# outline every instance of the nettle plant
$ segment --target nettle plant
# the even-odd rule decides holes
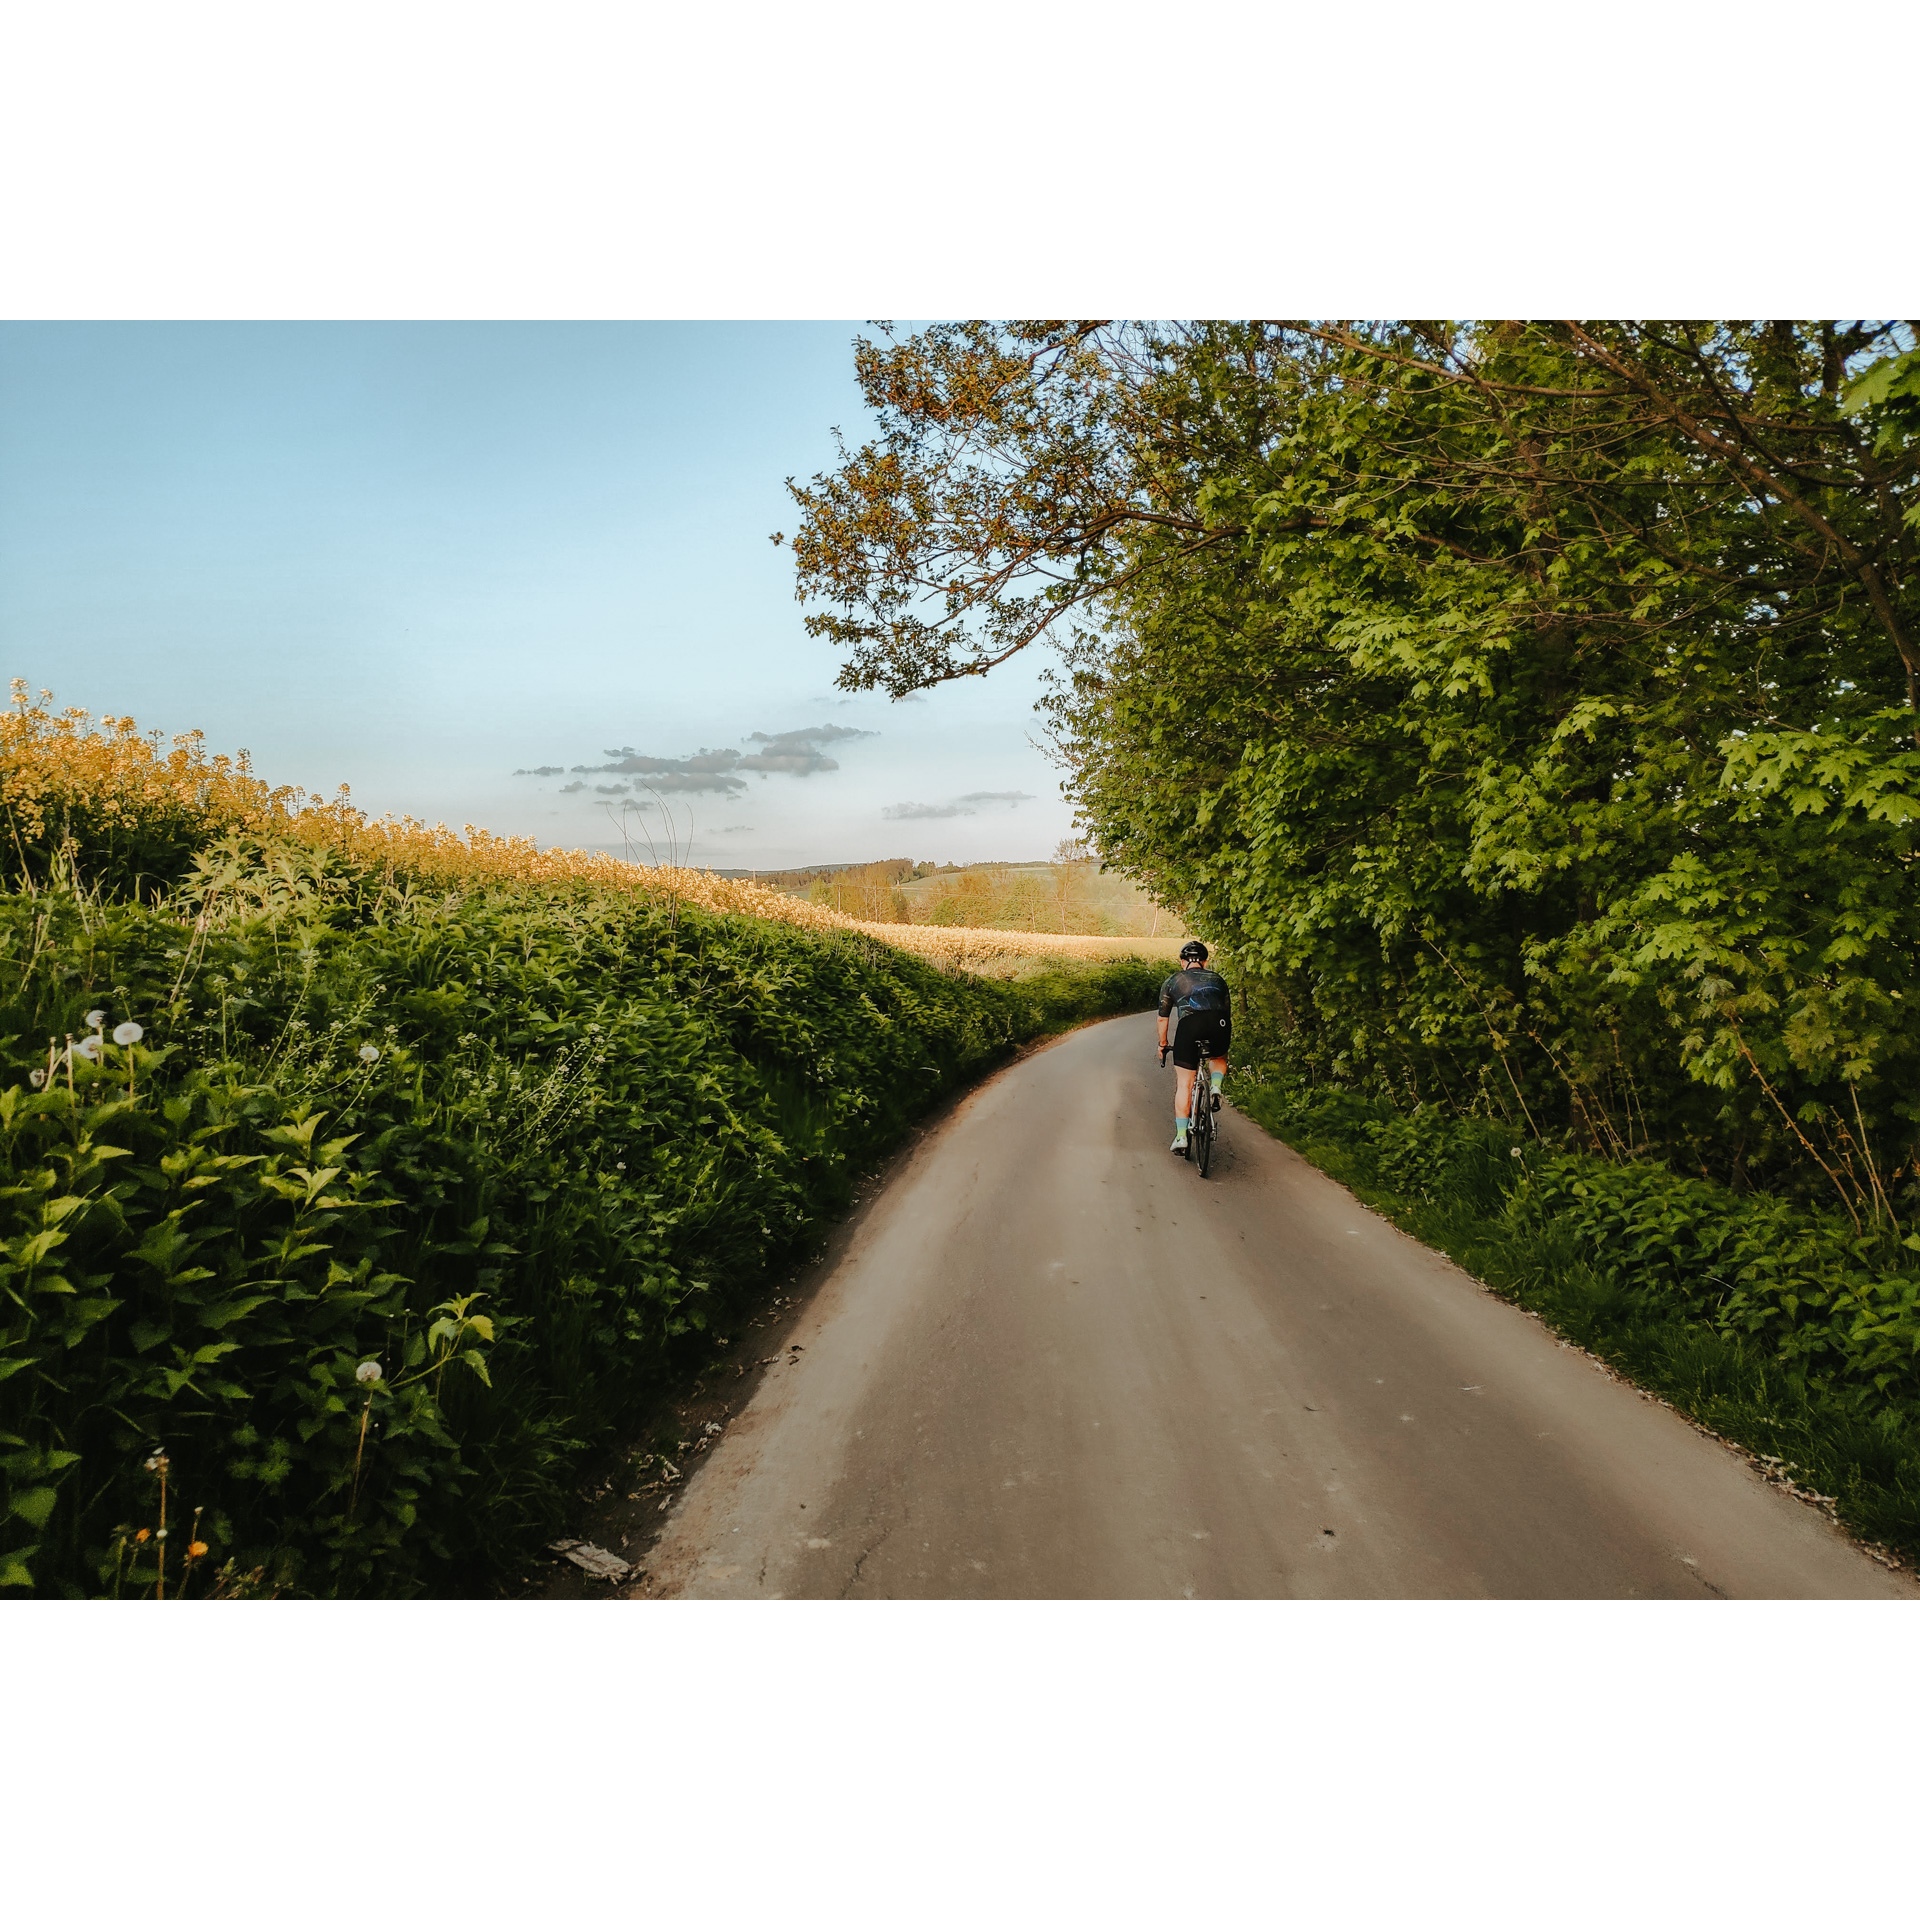
[[[411,1535],[407,1558],[445,1546],[419,1524],[467,1475],[445,1415],[448,1366],[489,1384],[483,1351],[512,1320],[480,1309],[483,1287],[438,1302],[385,1259],[402,1203],[347,1120],[392,1091],[416,1064],[391,1027],[371,1035],[364,990],[341,1018],[318,1024],[324,939],[353,887],[302,848],[247,862],[245,849],[228,845],[203,858],[171,917],[58,884],[0,903],[0,949],[19,971],[7,1055],[36,1062],[0,1092],[0,1243],[8,1317],[0,1344],[0,1468],[6,1477],[8,1534],[0,1544],[0,1585],[32,1587],[38,1560],[115,1590],[179,1594],[208,1551],[277,1561],[276,1580],[353,1592]],[[163,1574],[167,1474],[142,1474],[158,1458],[192,1498],[196,1526],[171,1590]],[[467,1270],[508,1253],[481,1217],[456,1231],[450,1253]],[[120,984],[75,1019],[64,1004],[97,990],[102,963]],[[119,1012],[139,1000],[164,1038]],[[229,1585],[253,1569],[228,1565]]]
[[[381,1262],[382,1221],[395,1202],[371,1193],[376,1176],[345,1164],[358,1135],[320,1136],[323,1116],[279,1090],[206,1065],[156,1085],[167,1061],[133,1043],[92,1056],[71,1045],[45,1088],[0,1091],[0,1132],[8,1183],[0,1192],[6,1292],[14,1313],[0,1360],[8,1390],[4,1467],[11,1515],[40,1537],[8,1542],[0,1582],[24,1585],[57,1506],[63,1506],[69,1556],[97,1537],[95,1515],[112,1523],[144,1508],[140,1463],[162,1447],[202,1510],[215,1549],[286,1544],[258,1509],[298,1507],[297,1549],[309,1572],[350,1587],[417,1522],[423,1497],[447,1488],[463,1471],[442,1413],[445,1368],[457,1358],[486,1380],[482,1350],[497,1330],[470,1293],[423,1310],[412,1282]],[[488,1252],[484,1219],[467,1236],[475,1253]]]

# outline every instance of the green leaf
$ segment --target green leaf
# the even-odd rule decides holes
[[[9,1503],[9,1508],[12,1513],[36,1529],[43,1529],[53,1513],[57,1500],[57,1490],[50,1486],[38,1486],[14,1492]]]

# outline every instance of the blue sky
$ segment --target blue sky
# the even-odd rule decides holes
[[[261,773],[327,793],[345,781],[360,805],[580,846],[617,838],[609,816],[645,782],[676,788],[683,838],[690,808],[697,861],[742,868],[888,856],[965,859],[1046,855],[1071,824],[1054,772],[1032,744],[1038,662],[900,703],[835,690],[836,652],[805,636],[788,558],[767,536],[794,523],[783,481],[829,465],[834,425],[857,440],[866,424],[852,375],[853,322],[807,323],[142,323],[0,325],[0,632],[6,671],[90,711],[125,713],[169,733],[199,726],[217,749],[250,748]]]

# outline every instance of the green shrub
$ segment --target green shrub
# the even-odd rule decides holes
[[[1920,1396],[1920,1235],[1903,1236],[1888,1222],[1863,1232],[1841,1213],[1822,1214],[1765,1194],[1743,1194],[1642,1161],[1611,1162],[1589,1154],[1551,1150],[1496,1122],[1451,1117],[1430,1106],[1396,1114],[1384,1100],[1271,1080],[1240,1096],[1251,1112],[1290,1137],[1359,1150],[1368,1177],[1396,1195],[1499,1222],[1518,1239],[1556,1238],[1600,1283],[1634,1292],[1663,1313],[1683,1315],[1750,1340],[1793,1371],[1826,1374],[1903,1404]]]

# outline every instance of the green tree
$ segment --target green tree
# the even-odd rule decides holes
[[[1912,335],[1902,323],[1518,323],[959,327],[860,347],[879,438],[797,495],[799,589],[833,606],[813,626],[850,650],[842,682],[897,691],[985,669],[1051,632],[1065,653],[1049,706],[1076,800],[1103,854],[1224,941],[1269,996],[1301,1068],[1413,1100],[1488,1107],[1616,1153],[1654,1151],[1731,1178],[1815,1183],[1863,1217],[1883,1211],[1913,1154],[1913,820],[1919,809]]]

